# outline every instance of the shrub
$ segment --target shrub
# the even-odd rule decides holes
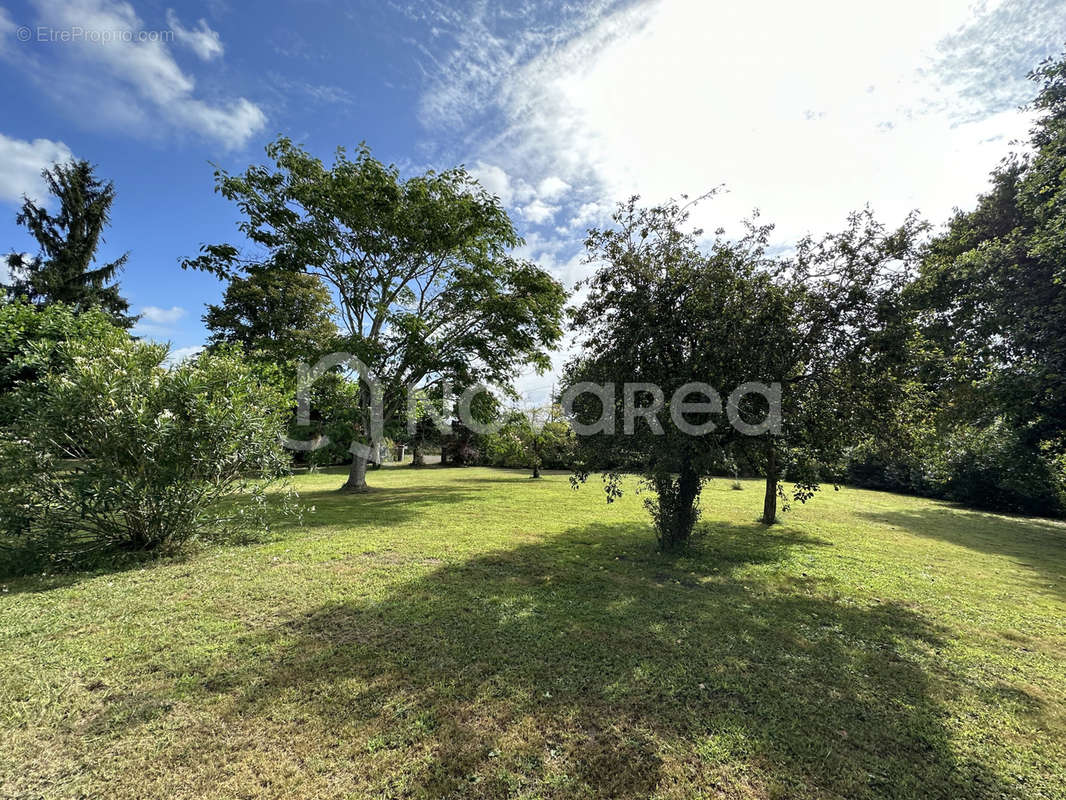
[[[46,372],[62,369],[57,344],[73,340],[89,340],[119,342],[128,338],[128,333],[114,325],[110,315],[95,308],[78,314],[68,306],[56,304],[38,308],[22,300],[0,302],[0,426],[11,425],[17,412],[14,390],[20,385],[33,382]]]
[[[550,421],[541,423],[537,428],[532,427],[527,419],[518,414],[497,432],[480,437],[483,463],[490,466],[514,468],[529,468],[535,459],[539,461],[539,466],[546,469],[569,469],[574,466],[576,443],[570,424],[562,421]]]
[[[123,339],[60,342],[55,355],[63,365],[18,390],[20,414],[0,445],[0,481],[6,487],[0,498],[0,525],[27,552],[47,552],[53,560],[105,549],[168,550],[197,537],[214,537],[255,529],[265,524],[266,483],[287,472],[288,458],[281,446],[285,400],[233,352],[215,352],[167,369],[167,347]]]
[[[1000,419],[987,426],[960,425],[916,446],[910,451],[883,455],[869,442],[852,451],[848,472],[848,482],[864,487],[947,499],[980,509],[1054,516],[1066,514],[1066,456],[1062,456],[1063,448],[1050,443],[1040,446],[1031,443]]]
[[[1001,421],[984,428],[967,427],[957,430],[950,440],[943,455],[944,497],[979,508],[1054,516],[1061,515],[1066,509],[1066,467],[1061,456],[1056,458],[1050,449],[1039,449],[1024,442],[1018,434]]]

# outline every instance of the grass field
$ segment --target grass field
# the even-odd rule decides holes
[[[524,474],[494,469],[385,469],[369,476],[377,491],[363,496],[338,495],[339,474],[301,476],[297,487],[317,511],[264,544],[204,549],[186,558],[120,571],[7,580],[0,592],[0,797],[203,798],[449,797],[460,798],[1057,798],[1066,798],[1066,524],[977,513],[918,499],[857,490],[827,491],[770,530],[755,522],[762,499],[758,483],[733,492],[720,480],[704,494],[704,535],[691,553],[674,559],[656,555],[646,513],[632,492],[608,507],[596,481],[575,493],[563,474],[531,482]]]

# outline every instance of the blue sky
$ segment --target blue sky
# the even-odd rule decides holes
[[[755,207],[776,224],[780,242],[838,227],[847,211],[868,203],[890,223],[913,207],[940,223],[954,206],[971,206],[989,170],[1027,130],[1028,69],[1066,44],[1066,1],[987,2],[904,0],[868,9],[853,2],[766,2],[759,5],[691,0],[490,3],[386,2],[369,3],[104,0],[0,2],[0,249],[31,248],[13,221],[20,195],[39,193],[39,169],[70,154],[90,160],[118,187],[105,255],[132,252],[121,284],[135,311],[147,314],[138,332],[189,349],[203,342],[202,306],[219,298],[222,287],[212,278],[177,267],[203,243],[238,240],[235,209],[213,193],[212,162],[234,171],[262,158],[262,146],[282,132],[327,159],[336,146],[368,141],[377,156],[410,172],[464,163],[505,201],[527,243],[524,252],[569,284],[585,274],[579,245],[584,228],[602,222],[614,201],[636,192],[653,201],[724,184],[728,192],[700,208],[698,223],[732,228]],[[529,376],[522,386],[538,395],[552,379]]]

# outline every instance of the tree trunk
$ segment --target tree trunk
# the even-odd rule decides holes
[[[766,476],[766,484],[762,522],[768,525],[774,524],[776,520],[778,473],[776,447],[773,439],[768,437]]]
[[[534,464],[531,478],[538,479],[541,477],[540,473],[539,464]]]
[[[447,452],[443,444],[441,448],[440,461],[440,465],[445,467],[448,463],[447,456]]]
[[[353,457],[348,478],[341,490],[351,492],[365,492],[369,490],[366,481],[367,459],[361,455],[353,453]]]
[[[673,551],[683,548],[688,542],[699,514],[696,504],[700,494],[701,484],[700,477],[692,466],[690,458],[686,455],[682,460],[676,485],[672,479],[659,492],[660,541],[663,549],[667,551]]]
[[[412,466],[415,467],[421,467],[425,465],[424,449],[421,442],[417,442],[413,445]]]

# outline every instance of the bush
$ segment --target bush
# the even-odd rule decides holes
[[[167,347],[133,341],[124,336],[59,343],[54,354],[63,365],[17,391],[19,415],[0,443],[0,525],[25,553],[45,551],[55,561],[105,549],[169,550],[197,537],[216,537],[259,528],[265,523],[265,483],[286,473],[289,460],[281,446],[285,400],[233,352],[215,352],[167,369]]]
[[[0,302],[0,426],[7,426],[13,423],[17,411],[14,391],[18,385],[31,383],[47,372],[62,368],[57,344],[72,340],[121,341],[128,338],[128,333],[114,325],[111,316],[95,308],[77,315],[70,307],[60,304],[53,304],[43,308],[38,308],[22,300]]]
[[[960,425],[916,447],[910,452],[883,455],[871,444],[858,447],[852,453],[848,471],[849,482],[862,487],[947,499],[980,509],[1062,517],[1066,510],[1066,460],[1060,447],[1032,445],[1002,420],[987,426]]]
[[[574,466],[576,445],[575,438],[569,424],[561,421],[544,422],[535,430],[522,415],[517,415],[498,431],[481,437],[482,463],[491,466],[514,468],[530,468],[534,460],[539,459],[539,466],[546,469],[569,469]]]
[[[985,428],[964,428],[957,431],[948,444],[943,457],[944,496],[949,499],[979,508],[1052,516],[1062,515],[1066,508],[1066,465],[1060,455],[1057,459],[1049,450],[1037,449],[1027,444],[1001,421]]]

